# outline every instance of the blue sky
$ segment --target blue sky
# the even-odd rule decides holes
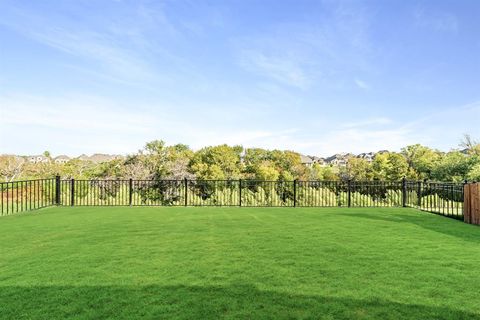
[[[49,150],[53,153],[75,155],[94,152],[127,153],[136,152],[148,140],[163,139],[169,144],[185,143],[196,149],[206,145],[226,143],[255,147],[291,149],[308,154],[324,156],[339,152],[365,152],[383,149],[398,150],[407,144],[420,143],[444,150],[457,147],[463,132],[480,138],[480,1],[255,1],[251,0],[235,1],[12,1],[0,0],[0,153],[31,154]]]

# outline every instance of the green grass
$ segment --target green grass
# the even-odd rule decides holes
[[[83,207],[65,208],[60,207],[40,210],[32,213],[0,218],[0,319],[150,319],[171,318],[186,319],[227,318],[231,319],[286,318],[353,319],[480,319],[480,228],[450,219],[410,209],[286,208],[245,208]]]

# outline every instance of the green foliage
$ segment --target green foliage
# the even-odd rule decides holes
[[[372,166],[367,160],[360,158],[350,157],[345,167],[341,167],[340,174],[343,180],[355,180],[360,181],[371,180],[373,177]]]
[[[198,179],[210,179],[214,180],[237,179],[240,177],[240,156],[242,151],[240,147],[231,147],[226,144],[222,145],[204,148],[195,153],[190,163],[190,167],[192,171]]]
[[[450,152],[440,159],[437,166],[433,169],[432,176],[433,179],[439,181],[450,181],[459,182],[468,178],[469,172],[474,168],[476,164],[480,163],[479,157],[475,156],[468,156],[462,153],[458,152]]]
[[[334,181],[339,180],[339,169],[338,167],[328,166],[322,166],[316,163],[309,169],[308,178],[308,180],[325,181]]]
[[[290,151],[271,150],[273,151],[256,148],[251,149],[247,149],[244,158],[244,173],[245,177],[258,180],[273,180],[292,181],[295,179],[307,179],[307,168],[301,164],[300,154]],[[270,170],[266,168],[270,166]]]
[[[61,178],[68,179],[74,178],[77,179],[88,179],[98,177],[99,167],[101,166],[89,161],[85,161],[77,159],[72,159],[65,164],[57,167],[54,175],[59,175],[63,177]]]
[[[407,161],[401,154],[392,152],[377,154],[374,159],[372,163],[373,177],[378,180],[391,181],[398,181],[407,175],[408,171],[408,165]]]
[[[467,176],[468,180],[472,181],[476,181],[479,182],[480,180],[480,161],[472,166]]]
[[[263,162],[256,168],[255,173],[255,177],[257,180],[272,181],[277,181],[280,176],[280,174],[276,168],[268,162]]]
[[[191,150],[187,145],[179,144],[168,146],[161,140],[154,140],[145,144],[142,150],[125,158],[98,163],[74,158],[65,164],[51,162],[31,163],[26,158],[4,155],[0,155],[0,174],[3,181],[21,180],[51,177],[58,175],[65,179],[114,179],[169,180],[193,179],[204,180],[226,180],[248,179],[268,181],[319,180],[369,180],[398,181],[405,177],[410,180],[462,181],[466,179],[473,180],[480,180],[480,145],[467,135],[462,143],[464,150],[445,153],[417,144],[404,147],[400,153],[392,152],[377,153],[372,162],[351,156],[348,160],[346,166],[326,165],[314,164],[310,166],[303,165],[300,154],[292,151],[272,150],[223,145],[205,147],[197,151]],[[43,153],[49,157],[49,152]]]
[[[430,177],[432,171],[437,163],[441,159],[441,154],[437,151],[421,145],[419,144],[408,146],[402,149],[401,153],[405,158],[408,164],[409,168],[409,178],[414,179],[418,179],[422,180]]]

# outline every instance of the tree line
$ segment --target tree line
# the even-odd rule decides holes
[[[21,180],[50,177],[58,175],[65,179],[135,179],[156,180],[169,179],[173,180],[182,179],[214,180],[245,179],[272,181],[313,180],[372,180],[397,181],[405,177],[411,180],[422,180],[459,182],[465,180],[480,181],[480,144],[466,135],[461,143],[462,151],[456,150],[443,152],[418,144],[406,146],[399,152],[384,152],[376,154],[371,161],[353,156],[349,158],[345,166],[324,165],[316,163],[310,166],[302,164],[300,154],[293,151],[272,150],[225,145],[209,146],[196,151],[183,144],[167,146],[163,140],[150,141],[141,150],[123,159],[117,159],[102,163],[73,159],[64,164],[59,164],[52,161],[44,163],[30,163],[19,157],[7,155],[0,156],[0,174],[3,181]]]

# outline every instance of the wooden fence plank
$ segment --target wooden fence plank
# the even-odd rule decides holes
[[[472,224],[480,225],[480,183],[471,183],[465,185],[464,190],[464,222]]]

